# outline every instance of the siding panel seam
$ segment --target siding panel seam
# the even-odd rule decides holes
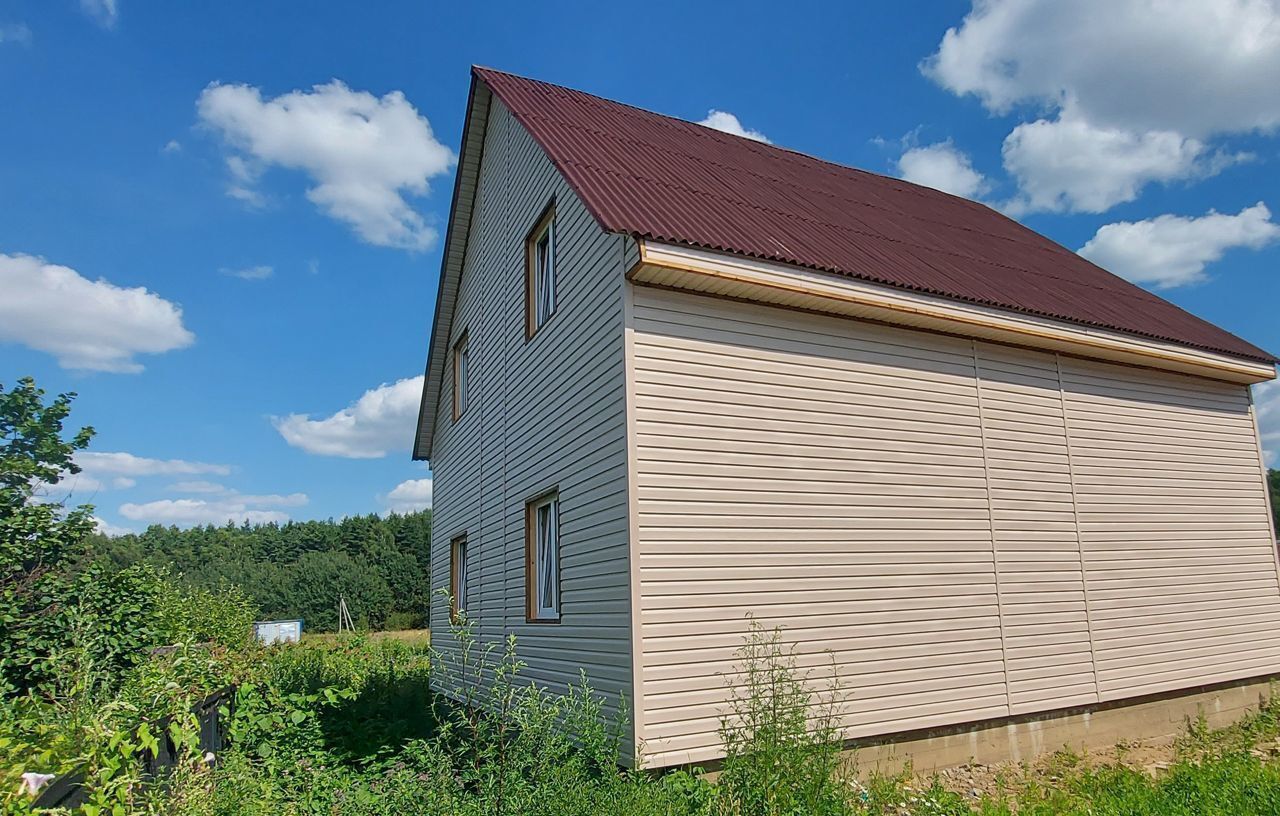
[[[991,548],[993,575],[995,586],[997,614],[999,624],[1005,694],[1005,709],[1011,714],[1013,709],[1007,647],[1006,624],[1001,587],[998,547],[995,519],[991,490],[991,480],[982,397],[983,381],[976,341],[970,340],[974,371],[975,385],[984,475],[991,539]]]
[[[1078,548],[1086,625],[1089,636],[1090,664],[1093,677],[1096,700],[1101,701],[1102,695],[1098,674],[1096,648],[1097,641],[1094,633],[1089,589],[1090,573],[1086,560],[1075,482],[1076,476],[1072,451],[1072,439],[1068,419],[1068,410],[1062,378],[1061,363],[1061,355],[1055,352],[1054,356],[1058,393],[1061,405],[1063,430],[1065,438],[1075,536]]]

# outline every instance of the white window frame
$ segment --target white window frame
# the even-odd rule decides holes
[[[553,199],[544,210],[526,239],[526,338],[530,339],[551,320],[557,310],[558,302],[557,257],[557,237],[555,203]]]
[[[471,367],[469,351],[469,332],[464,331],[453,347],[453,418],[456,423],[465,413],[469,404],[470,392]]]
[[[557,623],[561,617],[560,561],[561,555],[560,524],[560,502],[558,492],[549,492],[527,503],[526,517],[527,539],[527,617],[530,622]]]

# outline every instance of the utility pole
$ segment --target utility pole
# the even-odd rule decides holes
[[[355,630],[351,614],[345,600],[345,596],[340,596],[338,606],[338,632],[341,633],[345,631],[354,632]]]

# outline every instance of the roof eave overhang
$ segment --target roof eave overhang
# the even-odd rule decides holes
[[[437,402],[441,391],[446,347],[451,328],[454,304],[464,261],[490,108],[491,94],[487,86],[478,79],[473,68],[465,120],[441,264],[421,400],[412,455],[414,461],[429,460],[432,450]]]
[[[627,275],[635,283],[672,288],[734,299],[850,317],[1137,366],[1166,370],[1248,385],[1276,378],[1275,365],[1130,334],[1005,310],[869,283],[794,266],[675,244],[639,240],[640,259]]]

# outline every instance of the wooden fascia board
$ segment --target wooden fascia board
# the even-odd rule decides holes
[[[919,330],[933,331],[1107,361],[1175,371],[1248,385],[1277,377],[1272,365],[1134,335],[901,290],[782,264],[694,248],[643,240],[639,242],[641,260],[627,275],[632,281],[764,303],[863,318]]]

